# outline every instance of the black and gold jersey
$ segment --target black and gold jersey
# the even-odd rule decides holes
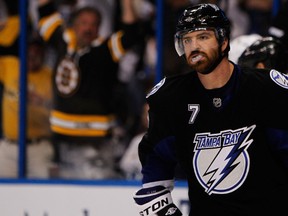
[[[43,38],[57,50],[58,58],[53,77],[54,101],[54,106],[51,115],[51,126],[54,133],[59,137],[66,139],[75,139],[79,138],[88,140],[91,138],[107,136],[116,122],[117,104],[115,104],[116,90],[118,85],[120,85],[118,78],[118,65],[120,58],[124,55],[126,50],[132,46],[135,42],[136,36],[136,24],[124,25],[122,30],[114,33],[108,38],[98,38],[93,41],[90,46],[80,50],[76,46],[76,36],[72,29],[67,28],[63,30],[63,20],[51,3],[44,6],[39,9],[41,18],[39,22],[40,32]]]

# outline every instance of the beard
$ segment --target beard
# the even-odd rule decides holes
[[[220,56],[221,51],[219,50],[221,49],[220,47],[217,49],[212,49],[211,53],[212,54],[208,55],[206,53],[198,51],[194,51],[185,59],[187,59],[187,63],[190,68],[195,71],[202,74],[208,74],[212,72],[217,65],[221,62],[222,58],[222,56]],[[194,60],[198,58],[201,58],[198,60]]]
[[[93,34],[91,31],[88,31],[84,32],[80,35],[78,37],[78,42],[79,46],[83,48],[84,47],[90,46],[93,40],[97,38],[97,35]]]

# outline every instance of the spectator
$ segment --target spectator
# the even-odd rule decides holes
[[[54,152],[51,140],[51,132],[49,126],[49,113],[50,109],[52,92],[51,87],[51,69],[43,65],[45,52],[43,45],[39,41],[34,41],[28,44],[28,70],[27,115],[27,132],[26,151],[27,153],[26,176],[30,178],[46,178],[50,177],[50,170],[53,164],[53,156]],[[3,127],[3,137],[0,142],[0,177],[7,177],[12,178],[17,177],[18,172],[18,138],[19,134],[18,130],[19,120],[19,79],[20,75],[19,70],[18,42],[19,34],[19,17],[16,11],[8,10],[8,16],[5,24],[0,33],[0,81],[4,86],[2,103],[3,119],[2,123]],[[9,9],[13,3],[15,8],[18,4],[12,1],[6,1]]]
[[[102,37],[106,38],[110,36],[113,32],[114,28],[114,20],[116,9],[116,3],[120,2],[117,0],[96,0],[98,1],[92,0],[76,0],[77,4],[75,6],[78,8],[88,6],[96,7],[98,9],[101,14],[102,18],[101,25],[99,28],[99,36]],[[121,20],[117,20],[120,22],[121,22]],[[68,0],[66,1],[69,2]]]
[[[122,88],[117,76],[119,61],[124,55],[126,51],[136,44],[139,38],[136,19],[133,6],[133,0],[121,0],[123,25],[120,31],[113,33],[109,38],[100,38],[99,33],[102,17],[98,10],[94,7],[82,7],[72,13],[69,29],[64,27],[63,21],[53,1],[45,0],[39,0],[39,23],[41,35],[47,43],[56,49],[58,56],[53,79],[54,99],[54,105],[51,115],[51,126],[59,157],[59,178],[90,179],[118,178],[119,174],[115,167],[115,152],[118,146],[114,142],[113,132],[118,132],[117,128],[121,127],[121,114],[117,113],[123,105],[121,99],[117,98],[117,91]]]

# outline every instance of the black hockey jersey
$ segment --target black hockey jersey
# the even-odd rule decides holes
[[[187,176],[189,188],[189,197],[191,204],[191,216],[214,215],[228,216],[277,215],[287,215],[288,211],[286,206],[288,189],[288,118],[287,114],[288,106],[288,76],[273,70],[241,69],[236,64],[232,76],[224,87],[212,90],[205,89],[200,82],[195,72],[173,77],[165,78],[154,87],[146,97],[150,107],[149,114],[149,128],[139,145],[139,154],[142,165],[143,184],[159,181],[170,180],[174,178],[174,168],[178,161]]]

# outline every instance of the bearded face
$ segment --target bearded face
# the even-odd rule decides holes
[[[210,69],[218,62],[221,54],[221,47],[220,47],[216,37],[214,31],[210,30],[205,30],[203,31],[195,31],[184,35],[182,41],[186,57],[187,63],[191,68],[199,73],[206,74],[210,73],[211,71]]]
[[[73,28],[76,34],[78,46],[81,48],[85,47],[90,45],[93,40],[98,37],[99,24],[98,18],[94,13],[90,12],[82,12],[77,18],[74,23]]]

